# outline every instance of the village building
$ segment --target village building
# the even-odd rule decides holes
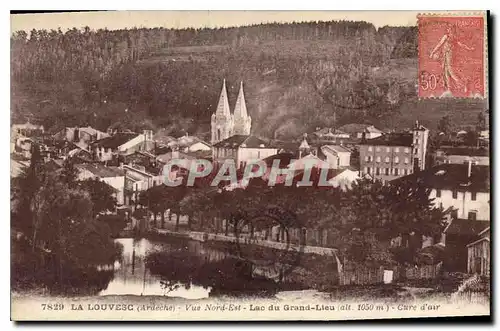
[[[450,163],[453,164],[467,164],[470,160],[473,165],[489,165],[490,160],[489,151],[487,148],[467,147],[440,147],[435,153],[435,160],[436,164]]]
[[[488,227],[482,231],[477,235],[478,239],[471,243],[467,245],[468,254],[467,259],[467,273],[476,273],[483,276],[490,276],[490,264],[491,266],[490,253],[491,246],[490,231],[491,233],[490,227]]]
[[[101,162],[111,161],[118,158],[120,156],[125,156],[133,153],[137,151],[148,151],[154,149],[153,135],[151,130],[144,130],[143,134],[121,132],[94,142],[90,145],[91,150],[95,159]]]
[[[400,180],[417,182],[422,185],[431,189],[429,197],[434,199],[434,204],[445,209],[452,208],[452,219],[467,219],[473,222],[479,220],[490,221],[490,185],[489,166],[472,165],[470,162],[467,164],[442,164],[399,179]]]
[[[330,164],[331,168],[336,169],[342,168],[350,166],[351,150],[341,145],[325,145],[321,147],[322,153],[327,157],[326,161]]]
[[[11,128],[11,135],[17,137],[21,136],[28,137],[41,136],[44,134],[45,130],[43,125],[37,125],[32,123],[28,122],[21,124],[13,124]]]
[[[110,136],[106,133],[93,128],[89,126],[86,127],[67,127],[54,134],[53,137],[59,140],[63,140],[74,143],[80,147],[80,148],[87,149],[90,143]]]
[[[373,139],[381,136],[385,133],[370,124],[366,124],[352,123],[348,124],[342,126],[338,128],[338,130],[344,132],[349,135],[353,139],[362,139],[363,137],[366,139]]]
[[[376,138],[362,140],[359,146],[360,162],[360,169],[362,176],[367,175],[375,179],[379,179],[385,182],[390,181],[403,176],[411,174],[416,171],[424,170],[426,167],[426,158],[429,130],[421,125],[417,121],[412,131],[413,132],[393,133],[385,134]]]
[[[251,127],[251,118],[248,114],[243,89],[243,83],[241,82],[240,88],[234,110],[234,113],[231,113],[228,99],[225,78],[223,84],[222,91],[220,95],[218,105],[216,111],[211,118],[211,145],[229,138],[234,135],[250,135]]]
[[[251,135],[234,135],[213,145],[213,158],[214,162],[220,165],[222,164],[227,160],[233,160],[237,168],[243,168],[249,162],[254,162],[278,153],[278,148],[270,145],[267,141]]]
[[[155,186],[163,184],[164,180],[161,169],[153,173],[148,172],[144,167],[136,165],[133,166],[129,165],[124,165],[120,168],[125,172],[124,197],[124,204],[129,205],[136,206],[139,200],[139,196],[141,192],[145,191]]]
[[[195,136],[188,136],[187,134],[177,139],[173,142],[169,146],[185,153],[203,151],[212,151],[212,146],[208,143]]]
[[[351,135],[341,130],[336,130],[332,128],[322,128],[324,129],[317,128],[317,131],[316,131],[312,134],[318,138],[318,139],[327,141],[330,140],[345,139],[349,139]]]
[[[117,167],[106,166],[98,163],[93,164],[76,164],[75,167],[78,170],[77,175],[77,180],[97,179],[113,187],[115,191],[113,195],[116,199],[118,205],[124,205],[125,177],[125,171]]]
[[[447,261],[446,270],[454,272],[467,272],[468,249],[467,244],[471,243],[478,239],[478,235],[491,225],[489,221],[481,221],[477,220],[473,222],[467,219],[463,219],[453,218],[443,231],[440,242],[446,249],[448,251],[454,253],[449,255]]]

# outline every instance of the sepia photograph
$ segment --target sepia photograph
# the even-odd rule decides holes
[[[473,317],[491,320],[490,89],[488,75],[488,34],[491,17],[486,11],[114,11],[10,13],[10,257],[11,321],[325,321]]]

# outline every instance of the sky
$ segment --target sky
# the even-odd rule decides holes
[[[191,27],[197,28],[210,27],[228,27],[273,22],[291,22],[345,20],[372,22],[377,28],[387,25],[407,26],[416,24],[416,18],[417,12],[413,11],[109,11],[103,12],[55,13],[31,14],[19,14],[11,15],[11,32],[22,30],[29,31],[33,29],[55,29],[60,28],[65,31],[74,27],[79,29],[88,26],[92,29],[107,28],[111,30],[138,27],[148,27],[182,28]]]

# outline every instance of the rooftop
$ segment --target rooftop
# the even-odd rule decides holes
[[[85,170],[90,172],[96,176],[97,177],[102,178],[117,177],[124,176],[125,172],[121,169],[117,167],[105,166],[104,165],[95,163],[93,164],[87,163],[89,164],[79,164],[75,165],[75,167],[81,170]]]
[[[382,133],[382,131],[376,128],[372,125],[370,124],[351,123],[342,126],[337,130],[352,134],[360,132],[373,132],[373,133],[377,132]]]
[[[464,147],[443,147],[438,149],[442,151],[446,154],[451,155],[473,156],[485,156],[485,157],[489,156],[489,150],[486,148]]]
[[[361,145],[386,146],[406,146],[410,147],[413,143],[413,133],[389,133],[376,138],[366,140],[365,142],[361,142]]]
[[[252,135],[234,135],[213,145],[214,147],[231,148],[243,147],[250,148],[273,148],[265,141],[259,138]]]
[[[138,136],[140,134],[134,133],[128,133],[122,132],[124,133],[116,133],[115,135],[98,140],[92,143],[92,146],[99,146],[105,148],[110,148],[114,149],[117,148],[122,145],[134,138]]]
[[[263,159],[263,160],[266,164],[268,168],[272,167],[274,160],[279,160],[279,168],[282,169],[287,168],[287,167],[295,157],[295,155],[291,153],[277,153],[279,154],[272,155],[268,157]]]
[[[325,145],[320,148],[324,151],[324,150],[329,151],[335,153],[351,153],[351,150],[343,146],[339,145]]]
[[[401,181],[416,181],[427,187],[438,189],[477,192],[490,192],[490,166],[476,165],[471,166],[471,176],[468,178],[468,164],[442,164],[407,176],[401,177],[392,181],[392,183],[397,183]]]

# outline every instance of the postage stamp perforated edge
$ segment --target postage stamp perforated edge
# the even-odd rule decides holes
[[[417,30],[419,25],[418,22],[421,17],[482,17],[484,20],[483,28],[484,30],[483,35],[484,39],[483,46],[483,75],[484,79],[483,83],[484,89],[484,96],[480,99],[488,101],[489,95],[488,59],[488,11],[484,10],[478,11],[447,11],[425,12],[417,12]],[[439,97],[432,96],[424,97],[420,96],[420,93],[417,93],[418,100],[439,100]],[[419,41],[417,41],[417,54],[419,60],[420,58],[420,52]],[[452,99],[462,99],[467,100],[472,98],[469,97],[457,97],[453,96]],[[418,67],[417,69],[417,81],[419,80],[418,76],[420,72]],[[419,61],[417,61],[417,66],[420,66]]]

